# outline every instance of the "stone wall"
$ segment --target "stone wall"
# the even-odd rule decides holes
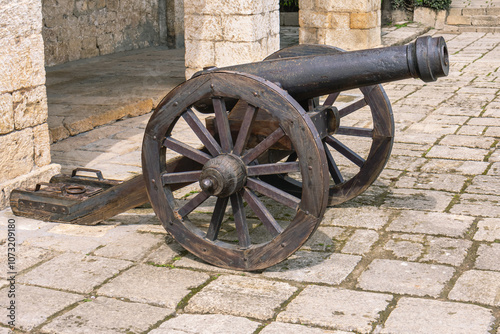
[[[12,189],[21,186],[33,186],[37,182],[47,180],[58,171],[59,166],[51,164],[49,135],[47,123],[47,102],[45,86],[44,51],[42,35],[41,0],[0,0],[0,81],[0,145],[1,149],[0,162],[0,208],[4,208],[8,203],[9,194]]]
[[[299,32],[299,39],[301,44],[324,44],[336,46],[348,50],[369,48],[381,45],[381,0],[299,0],[299,23],[300,27]]]
[[[165,0],[43,0],[43,37],[45,44],[45,63],[49,66],[75,60],[156,45],[160,43],[160,12],[165,12]],[[165,20],[164,14],[161,19]]]
[[[185,17],[184,22],[185,44],[186,78],[190,78],[192,74],[204,67],[213,66],[219,67],[262,60],[269,54],[279,49],[279,0],[263,0],[259,1],[237,0],[191,0],[184,3]]]

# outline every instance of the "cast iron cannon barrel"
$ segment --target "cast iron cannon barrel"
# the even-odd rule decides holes
[[[449,68],[448,53],[446,43],[442,37],[433,38],[428,36],[418,38],[415,42],[406,45],[328,54],[320,54],[268,60],[265,61],[212,69],[210,70],[225,70],[242,72],[256,75],[278,84],[298,101],[345,90],[409,78],[419,78],[426,82],[434,81],[448,74]]]

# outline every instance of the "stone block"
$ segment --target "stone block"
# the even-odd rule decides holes
[[[325,34],[325,44],[336,46],[346,50],[355,50],[372,48],[381,44],[381,36],[380,27],[369,29],[354,29],[342,31],[334,30],[327,30]]]
[[[191,68],[195,72],[209,66],[215,66],[216,60],[215,43],[211,41],[202,41],[186,39],[185,42],[185,59],[186,67]],[[191,76],[186,76],[186,78],[190,78]]]
[[[41,167],[50,164],[51,160],[50,149],[50,142],[51,144],[50,138],[49,131],[47,123],[45,123],[40,125],[33,128],[34,146],[34,159],[36,167]]]
[[[259,15],[229,15],[222,18],[223,41],[234,42],[251,42],[258,41],[266,37],[271,28],[267,26],[270,22],[267,20],[265,15],[257,14]],[[271,29],[275,31],[280,28],[279,27],[274,27]]]
[[[174,309],[181,300],[189,294],[190,290],[201,285],[209,279],[209,274],[181,269],[173,269],[165,267],[158,267],[145,264],[141,264],[125,272],[103,285],[98,291],[98,294],[116,298],[125,298],[131,301],[158,305],[169,308]]]
[[[260,61],[267,56],[267,40],[265,44],[260,42],[237,42],[224,41],[215,43],[215,66],[221,67],[251,62]]]
[[[452,277],[454,272],[454,268],[440,265],[435,265],[380,259],[375,259],[362,274],[359,279],[358,287],[366,290],[387,292],[399,294],[408,294],[420,296],[425,296],[438,297],[445,285]]]
[[[72,304],[83,299],[83,296],[75,294],[58,291],[32,286],[16,284],[15,289],[16,295],[15,299],[17,308],[15,321],[16,327],[25,331],[29,331],[45,322],[50,317],[56,313],[61,311]],[[5,310],[9,305],[9,299],[7,299],[9,287],[1,290],[0,306]],[[0,318],[0,322],[6,325],[10,319],[5,316]]]
[[[374,207],[363,206],[365,207],[353,208],[346,207],[344,208],[331,208],[326,210],[322,223],[323,226],[328,225],[373,229],[382,229],[388,221],[391,213],[389,210],[381,209]]]
[[[116,236],[113,241],[109,242],[103,247],[94,252],[95,255],[133,261],[137,261],[145,257],[149,250],[163,242],[164,242],[164,238],[159,235],[130,233],[120,237]],[[134,248],[130,246],[134,244]]]
[[[99,55],[104,55],[109,54],[114,52],[114,46],[113,35],[110,33],[106,34],[100,35],[97,36],[97,46],[99,50]],[[80,46],[80,43],[75,43],[74,47],[76,50],[76,47]]]
[[[2,182],[13,179],[21,175],[29,173],[32,169],[34,165],[34,145],[33,132],[32,128],[27,128],[23,130],[12,132],[8,134],[0,136],[0,147],[2,147],[2,153],[0,156],[0,182]]]
[[[14,91],[12,95],[14,114],[14,118],[15,128],[18,130],[38,125],[47,121],[47,102],[46,89],[44,85],[31,89]]]
[[[429,190],[405,189],[396,189],[392,190],[385,200],[385,202],[381,207],[388,208],[396,208],[409,209],[423,211],[433,211],[442,212],[447,208],[453,198],[453,193]]]
[[[256,319],[265,320],[273,318],[276,310],[280,305],[291,297],[297,288],[286,283],[266,280],[242,276],[231,276],[222,276],[209,284],[191,298],[185,309],[187,312],[200,313],[216,313],[247,317],[251,317]]]
[[[342,249],[343,254],[344,253],[362,255],[366,255],[370,250],[372,246],[379,238],[378,232],[372,230],[368,230],[358,229],[354,233],[347,241]]]
[[[268,325],[261,331],[258,333],[265,334],[280,334],[284,333],[293,334],[342,334],[345,332],[336,331],[332,331],[296,324],[291,324],[280,322],[273,322]]]
[[[252,334],[260,325],[260,323],[244,318],[227,315],[213,314],[215,315],[205,314],[201,315],[195,314],[181,314],[176,317],[168,320],[159,327],[148,333],[151,334],[182,333],[206,333],[233,334],[237,327],[237,332],[243,334]]]
[[[498,297],[498,291],[500,291],[500,272],[470,270],[463,273],[456,282],[448,297],[449,299],[467,302],[479,303],[496,307],[500,306],[500,300]]]
[[[487,333],[493,323],[494,318],[490,310],[479,306],[433,300],[429,300],[403,297],[398,303],[396,307],[391,313],[380,333],[386,334],[395,333],[403,333],[422,334],[433,333],[448,334]]]
[[[431,27],[435,27],[436,23],[437,11],[431,8],[423,7],[415,7],[414,12],[414,16],[413,20],[414,22],[418,22],[426,26]]]
[[[448,25],[471,25],[472,18],[470,17],[472,16],[453,15],[452,16],[451,14],[447,17],[446,22]]]
[[[500,240],[500,221],[496,218],[483,218],[478,222],[477,227],[477,231],[474,236],[474,240],[479,241],[494,242]]]
[[[444,235],[452,237],[463,237],[474,221],[474,217],[449,214],[445,213],[431,212],[413,211],[402,211],[400,215],[395,219],[391,223],[387,229],[389,231],[394,231],[410,233],[417,233],[437,235]]]
[[[14,130],[14,118],[13,103],[12,94],[7,93],[5,94],[0,94],[0,135],[8,133]]]
[[[353,29],[367,29],[374,28],[378,26],[379,26],[379,19],[378,17],[380,13],[379,11],[370,11],[372,12],[360,13],[351,13],[350,16],[350,28]]]
[[[391,295],[375,293],[346,290],[323,286],[309,285],[287,306],[285,310],[278,314],[277,321],[296,323],[307,325],[319,326],[324,328],[342,330],[351,332],[368,333],[372,332],[372,324],[378,320],[382,311],[384,311],[393,298]]]
[[[219,16],[211,15],[190,15],[186,14],[185,17],[185,29],[184,33],[187,40],[197,40],[212,41],[221,40],[223,35],[223,22],[222,24],[223,19]]]
[[[128,261],[102,258],[71,253],[66,253],[52,259],[35,268],[27,273],[19,277],[18,281],[23,283],[77,292],[82,293],[89,293],[98,285],[117,274],[122,270],[130,266],[132,263]]]
[[[267,269],[263,275],[267,277],[303,282],[325,283],[330,284],[340,284],[354,269],[362,257],[343,254],[332,254],[326,253],[298,251],[289,258],[281,263]]]
[[[98,297],[94,299],[87,299],[75,308],[55,318],[48,324],[42,327],[42,332],[49,333],[73,334],[96,333],[143,333],[156,324],[170,315],[174,313],[174,310],[147,305],[122,301],[103,297]]]
[[[302,25],[299,29],[299,43],[302,44],[320,44],[320,43],[318,39],[318,28],[310,28],[302,27]]]
[[[500,243],[492,243],[491,245],[481,244],[477,252],[478,256],[475,263],[475,268],[479,269],[500,271],[500,262],[497,260],[500,259]]]
[[[500,196],[489,195],[471,194],[462,194],[459,199],[458,203],[454,204],[450,210],[451,213],[455,213],[475,216],[492,217],[500,217]]]
[[[323,11],[346,12],[369,12],[379,10],[381,9],[381,1],[373,0],[356,0],[352,1],[346,0],[317,0],[316,5],[318,9]]]
[[[496,15],[475,15],[471,17],[471,24],[475,26],[496,26],[500,25],[500,18]]]
[[[485,15],[486,13],[486,8],[474,8],[470,7],[468,8],[463,8],[462,13],[464,15],[475,15],[473,16],[480,15]]]

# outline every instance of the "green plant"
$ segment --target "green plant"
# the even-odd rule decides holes
[[[298,11],[299,7],[299,0],[280,0],[280,9],[281,11],[290,12]]]
[[[413,11],[414,7],[425,7],[437,10],[445,10],[449,9],[452,0],[391,0],[391,4],[393,9],[404,9],[408,11]]]

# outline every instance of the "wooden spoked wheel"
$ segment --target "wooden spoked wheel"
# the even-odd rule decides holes
[[[315,127],[301,106],[279,87],[258,77],[234,72],[210,72],[189,80],[177,87],[164,98],[153,114],[146,128],[143,144],[142,162],[147,192],[155,212],[168,232],[185,248],[207,262],[222,267],[241,270],[257,270],[266,268],[285,259],[301,246],[319,225],[328,201],[328,171],[325,153]],[[293,196],[261,180],[261,175],[274,175],[284,173],[299,174],[303,184],[300,197]],[[257,163],[258,158],[265,155],[270,149],[281,145],[292,146],[298,158],[293,162]],[[260,113],[265,113],[278,125],[263,137],[260,132],[258,140],[252,140],[255,121]],[[197,115],[196,104],[212,104],[215,117],[215,133],[208,130]],[[239,129],[232,129],[229,120],[232,110],[226,110],[235,103],[246,108]],[[187,185],[195,189],[186,199],[175,190]],[[199,147],[182,139],[189,136],[188,131],[201,143]],[[172,151],[180,155],[173,163],[167,163],[167,154]],[[181,137],[177,128],[183,133]]]
[[[311,111],[319,107],[336,106],[338,111],[334,116],[337,125],[334,132],[322,138],[322,144],[326,152],[330,177],[329,198],[329,205],[339,205],[363,193],[376,179],[382,171],[390,156],[394,138],[394,122],[392,110],[389,99],[381,85],[374,85],[361,88],[357,91],[341,93],[337,92],[321,98],[313,98],[307,101],[298,101],[306,110]],[[265,59],[270,59],[342,52],[344,51],[334,47],[323,45],[298,45],[280,50]],[[268,177],[267,181],[292,193],[300,192],[303,183],[285,174],[278,176]],[[295,154],[292,153],[288,158],[289,162],[295,160]]]

